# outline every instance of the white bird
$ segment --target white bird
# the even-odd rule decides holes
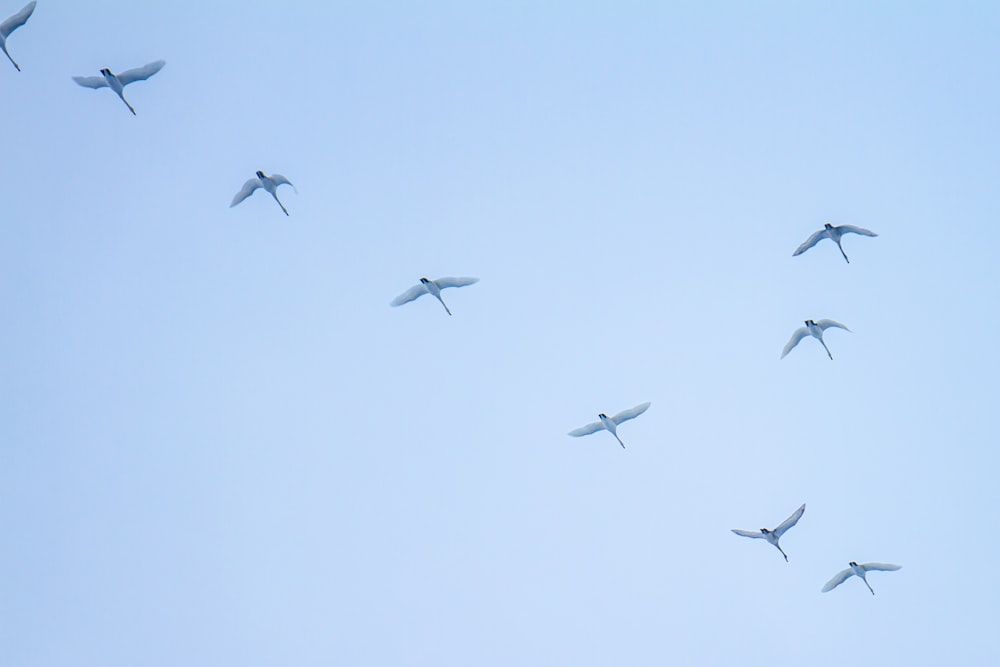
[[[117,75],[113,74],[109,68],[100,69],[101,76],[80,77],[76,76],[72,77],[75,82],[81,86],[96,89],[108,87],[116,93],[134,115],[136,115],[135,110],[123,96],[124,87],[137,81],[145,80],[160,71],[165,64],[164,60],[159,60],[138,68],[128,70]]]
[[[879,236],[872,231],[851,225],[835,226],[829,223],[825,223],[823,229],[816,232],[809,237],[805,242],[801,244],[793,254],[793,256],[798,256],[811,248],[824,238],[828,238],[834,241],[838,246],[845,260],[849,263],[849,260],[841,245],[841,239],[845,233],[853,233],[865,236],[874,237]]]
[[[784,533],[798,522],[804,512],[806,505],[802,504],[796,511],[777,527],[772,530],[763,528],[758,532],[735,529],[731,529],[735,534],[750,538],[760,538],[764,539],[778,549],[784,557],[787,563],[788,559],[787,554],[782,550],[779,544],[779,540]]]
[[[782,360],[804,337],[810,335],[820,341],[832,361],[833,358],[823,339],[823,332],[830,327],[839,328],[849,332],[851,331],[845,326],[835,321],[828,319],[822,319],[817,321],[811,320],[804,321],[805,326],[799,328],[795,331],[783,350],[781,356]]]
[[[0,48],[12,63],[18,71],[21,71],[19,66],[13,59],[8,52],[6,46],[6,39],[16,29],[24,25],[35,9],[36,3],[34,0],[29,3],[17,13],[0,23]]]
[[[441,297],[441,290],[446,288],[467,286],[477,283],[480,279],[473,277],[445,277],[433,280],[421,276],[420,283],[395,298],[390,302],[391,306],[396,307],[410,302],[426,294],[432,294],[442,305],[448,314],[453,315]]]
[[[649,401],[632,408],[621,412],[609,418],[605,413],[598,413],[600,421],[594,422],[569,432],[568,435],[575,437],[579,437],[591,434],[605,429],[612,433],[622,447],[625,448],[624,444],[617,433],[617,426],[626,421],[634,418],[645,412],[651,406]]]
[[[859,576],[863,581],[874,596],[874,591],[871,587],[866,578],[866,573],[870,571],[895,571],[901,569],[899,565],[875,562],[859,564],[854,561],[850,561],[849,568],[840,572],[824,585],[820,592],[827,592],[835,588],[852,576]]]
[[[234,197],[230,205],[230,209],[235,206],[250,196],[257,188],[262,188],[271,195],[279,205],[287,217],[289,213],[278,198],[276,192],[278,186],[284,184],[290,185],[297,194],[297,189],[288,179],[278,173],[271,176],[266,176],[263,171],[257,170],[256,177],[248,180]]]

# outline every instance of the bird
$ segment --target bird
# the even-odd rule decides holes
[[[256,177],[248,180],[234,197],[230,205],[230,209],[235,206],[247,198],[258,188],[262,188],[272,195],[287,217],[289,215],[287,210],[278,198],[276,193],[277,187],[283,184],[287,184],[293,187],[293,191],[297,192],[295,186],[286,178],[278,173],[271,176],[266,176],[263,171],[257,170]]]
[[[848,568],[838,573],[825,584],[820,592],[828,592],[841,584],[853,575],[861,578],[874,596],[874,591],[871,587],[866,578],[866,573],[870,571],[895,571],[901,569],[901,565],[874,562],[859,564],[855,561],[851,561]]]
[[[165,64],[164,60],[158,60],[141,67],[125,71],[117,75],[113,74],[109,68],[100,69],[101,76],[81,77],[77,76],[71,77],[78,85],[94,89],[108,87],[115,92],[135,116],[135,110],[124,97],[124,87],[137,81],[145,80],[160,71]]]
[[[823,332],[830,327],[839,328],[849,332],[851,331],[844,325],[829,319],[823,319],[816,321],[810,319],[804,321],[805,326],[797,329],[793,334],[783,350],[781,356],[782,360],[793,348],[795,348],[802,339],[808,335],[815,337],[823,346],[831,360],[834,359],[823,339]]]
[[[0,24],[0,48],[12,63],[18,71],[22,71],[19,66],[10,55],[6,47],[6,38],[15,30],[24,25],[35,9],[36,4],[35,0],[33,0],[18,12],[1,23]]]
[[[818,231],[813,234],[797,248],[793,255],[796,256],[800,255],[815,245],[824,238],[828,238],[834,241],[837,245],[848,264],[850,263],[848,258],[841,245],[841,239],[845,233],[853,233],[865,236],[874,237],[879,235],[866,229],[851,225],[847,225],[835,226],[830,223],[824,223],[824,229]]]
[[[734,534],[750,538],[761,538],[776,547],[783,556],[787,563],[788,557],[778,544],[781,537],[786,531],[797,523],[804,513],[806,505],[802,504],[797,510],[777,527],[772,530],[763,528],[758,532],[735,529],[731,529]]]
[[[389,305],[396,307],[410,302],[426,294],[431,294],[442,304],[449,316],[453,315],[441,296],[441,290],[447,288],[468,286],[478,282],[480,278],[470,277],[444,277],[433,280],[421,276],[418,284],[392,300]]]
[[[571,431],[567,434],[573,437],[579,437],[591,434],[604,429],[608,430],[618,441],[622,448],[626,447],[617,433],[617,428],[621,423],[634,418],[645,412],[650,406],[651,402],[646,402],[610,417],[603,413],[598,414],[600,421],[591,423]]]

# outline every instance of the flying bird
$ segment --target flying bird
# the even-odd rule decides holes
[[[795,525],[804,513],[806,505],[802,504],[796,511],[777,527],[772,530],[763,528],[758,532],[735,529],[731,529],[735,534],[750,538],[760,538],[764,539],[778,549],[784,557],[787,563],[788,559],[787,554],[780,548],[779,541],[782,535],[790,528]]]
[[[866,578],[866,573],[870,571],[895,571],[901,569],[899,565],[875,562],[859,564],[854,561],[850,561],[849,568],[840,572],[824,585],[820,592],[827,592],[835,588],[852,576],[859,576],[863,581],[874,596],[874,591],[871,587]]]
[[[792,349],[794,349],[803,338],[810,335],[820,341],[832,361],[833,358],[823,339],[823,332],[830,327],[839,328],[849,332],[851,331],[845,326],[835,321],[828,319],[822,319],[818,321],[811,320],[804,321],[805,326],[799,328],[795,331],[783,350],[781,356],[782,360]]]
[[[76,76],[72,77],[75,82],[81,86],[96,89],[108,87],[115,92],[135,116],[135,110],[124,97],[124,87],[137,81],[145,80],[160,71],[165,64],[164,60],[159,60],[138,68],[128,70],[117,75],[113,74],[109,68],[100,69],[101,76],[80,77]]]
[[[276,191],[278,186],[284,184],[290,185],[297,194],[297,189],[288,179],[278,173],[271,176],[266,176],[263,171],[257,170],[256,177],[248,180],[234,197],[230,205],[230,209],[235,206],[250,196],[255,191],[260,187],[272,195],[287,217],[289,215],[287,210],[280,201],[277,196]]]
[[[798,256],[814,246],[820,241],[826,238],[833,240],[837,245],[848,264],[849,260],[841,245],[841,239],[845,233],[853,233],[865,236],[874,237],[879,235],[866,229],[851,225],[835,226],[829,223],[825,223],[823,229],[816,232],[809,237],[805,242],[801,244],[793,254],[793,256]]]
[[[21,71],[19,66],[10,55],[6,47],[6,39],[16,29],[24,25],[35,9],[36,2],[33,0],[18,12],[1,23],[0,24],[0,48],[12,63],[18,71]]]
[[[605,413],[599,413],[599,417],[600,421],[594,422],[569,432],[568,435],[575,437],[579,437],[591,434],[604,429],[608,430],[618,441],[622,448],[626,448],[624,444],[617,433],[617,426],[642,414],[651,406],[649,401],[632,408],[621,412],[609,418]]]
[[[426,294],[431,294],[442,304],[449,316],[453,315],[441,297],[441,290],[447,288],[468,286],[477,283],[480,279],[473,277],[445,277],[433,280],[422,277],[419,284],[411,288],[391,301],[389,305],[396,307],[410,302]]]

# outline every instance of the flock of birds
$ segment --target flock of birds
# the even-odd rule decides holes
[[[109,88],[119,97],[133,115],[137,113],[124,96],[124,87],[132,83],[149,79],[164,67],[166,61],[158,60],[143,66],[115,74],[108,68],[100,69],[100,76],[74,76],[72,80],[83,87],[94,89]],[[434,295],[450,317],[451,312],[441,295],[443,289],[469,286],[479,281],[476,277],[444,277],[432,280],[422,276],[417,284],[395,298],[389,304],[395,307],[411,302],[426,294]],[[570,431],[567,435],[579,437],[606,430],[612,434],[621,446],[626,448],[618,433],[618,427],[624,422],[640,416],[651,406],[650,401],[610,416],[602,412],[597,415],[600,420]],[[233,198],[230,207],[235,207],[260,188],[273,197],[285,215],[290,215],[276,194],[280,185],[295,187],[287,178],[279,174],[268,176],[258,169],[254,178],[249,179]],[[793,256],[800,255],[827,238],[836,244],[846,262],[850,263],[841,243],[843,236],[851,233],[874,238],[877,234],[869,230],[851,225],[835,226],[827,222],[822,229],[814,233],[794,251]],[[846,326],[831,319],[808,320],[793,333],[781,354],[782,359],[807,336],[816,337],[832,361],[833,357],[823,338],[823,333],[831,327],[850,331]],[[865,576],[870,571],[896,571],[902,566],[877,562],[859,563],[850,560],[848,568],[838,573],[823,586],[821,592],[829,592],[853,576],[860,577],[874,596],[874,591]],[[774,529],[761,528],[759,532],[735,529],[731,532],[744,537],[763,539],[777,548],[787,562],[789,558],[779,544],[780,538],[799,521],[805,510],[805,503]],[[18,12],[0,24],[0,48],[18,71],[22,70],[7,50],[7,39],[16,29],[25,25],[35,9],[37,0],[33,0]]]

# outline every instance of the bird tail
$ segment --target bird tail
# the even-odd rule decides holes
[[[788,561],[788,557],[787,555],[781,548],[778,544],[775,544],[776,547],[783,556],[786,561],[787,563]]]
[[[840,241],[837,242],[837,243],[840,250],[846,262],[849,264],[849,260],[840,243]]]
[[[283,205],[278,198],[276,194],[271,195],[274,197],[276,201],[279,205],[286,216],[290,216],[287,210]]]
[[[822,338],[820,338],[820,341],[826,351],[828,355],[831,360],[833,359],[832,354],[826,345]]]
[[[436,296],[450,317],[452,315],[451,311],[440,296]]]
[[[617,434],[618,433],[613,433],[614,437],[616,438],[623,449],[625,448],[625,445]]]
[[[2,49],[4,53],[15,67],[17,71],[21,71],[19,66],[13,59],[10,55],[5,46],[6,45],[0,45],[0,49]]]
[[[867,581],[867,580],[863,578],[863,580],[873,595],[875,594],[874,591],[870,585]]]

